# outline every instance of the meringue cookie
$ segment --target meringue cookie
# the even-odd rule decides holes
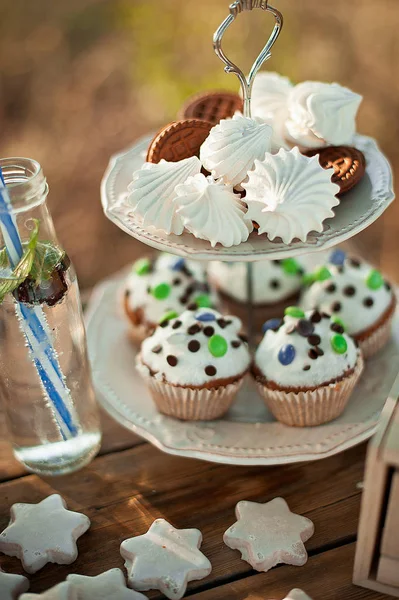
[[[247,193],[244,201],[248,204],[247,216],[259,225],[258,234],[266,233],[271,240],[280,237],[286,245],[297,238],[304,242],[311,231],[321,232],[323,228],[323,221],[334,216],[333,207],[339,204],[339,200],[335,195],[339,190],[339,186],[331,182],[331,173],[320,166],[317,156],[309,158],[300,154],[299,149],[296,147],[289,151],[282,149],[275,155],[267,154],[263,162],[256,160],[254,170],[249,173],[248,182],[242,184]]]
[[[288,135],[294,143],[307,148],[316,148],[328,145],[352,145],[354,135],[356,131],[356,115],[363,97],[336,83],[325,83],[308,81],[295,86],[288,97],[288,108],[289,116],[286,122],[286,127]]]
[[[128,202],[132,207],[137,217],[141,220],[144,227],[152,226],[169,234],[181,235],[184,228],[180,217],[176,215],[173,203],[174,192],[176,185],[184,182],[188,177],[200,172],[201,166],[199,159],[195,156],[176,162],[170,162],[162,160],[158,163],[145,163],[142,168],[133,174],[133,180],[128,187]]]
[[[189,177],[185,183],[176,186],[176,195],[174,201],[176,208],[176,213],[188,231],[192,233],[195,237],[209,241],[213,248],[218,242],[227,248],[247,240],[249,235],[253,228],[251,220],[247,218],[244,204],[239,197],[234,193],[232,185],[224,185],[222,181],[216,182],[211,176],[206,177],[202,174],[198,174],[193,177]]]
[[[271,143],[273,152],[277,152],[282,147],[288,149],[290,147],[286,139],[285,123],[289,116],[288,109],[288,97],[294,86],[289,79],[274,72],[259,72],[255,79],[252,90],[252,98],[251,102],[252,110],[252,116],[260,118],[267,123],[273,128],[273,133]]]
[[[215,178],[222,178],[225,183],[235,186],[239,184],[246,178],[247,174],[253,167],[255,159],[262,159],[271,147],[272,128],[260,119],[251,119],[236,113],[232,119],[221,120],[219,124],[213,127],[208,137],[202,145],[200,151],[200,158],[203,165]]]

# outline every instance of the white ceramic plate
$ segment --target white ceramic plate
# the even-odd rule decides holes
[[[87,323],[88,345],[95,384],[101,405],[122,425],[143,437],[165,452],[215,462],[240,465],[272,465],[298,462],[323,458],[338,453],[367,439],[374,433],[381,410],[397,375],[399,362],[399,313],[394,322],[394,336],[387,347],[367,363],[364,373],[344,414],[332,423],[313,428],[292,428],[276,422],[261,400],[250,380],[244,385],[233,407],[223,419],[211,422],[182,422],[162,415],[158,413],[144,384],[135,369],[135,350],[127,336],[127,326],[119,306],[121,281],[120,277],[100,284],[93,295],[89,306]]]
[[[103,178],[101,189],[102,204],[107,217],[119,227],[130,235],[146,244],[155,248],[188,257],[195,255],[195,259],[204,260],[216,259],[221,260],[254,261],[264,258],[280,259],[290,257],[312,251],[331,247],[344,241],[366,228],[380,216],[393,200],[392,175],[389,163],[372,138],[358,135],[353,144],[365,153],[367,164],[366,175],[354,189],[344,196],[340,204],[335,210],[337,216],[326,221],[325,230],[320,234],[311,234],[305,243],[297,241],[287,246],[281,242],[271,242],[265,236],[251,235],[248,241],[232,248],[225,248],[219,245],[214,248],[208,242],[197,239],[186,231],[180,236],[166,234],[153,228],[144,229],[136,219],[126,201],[126,192],[134,171],[140,168],[143,163],[151,136],[143,138],[125,151],[112,157]]]

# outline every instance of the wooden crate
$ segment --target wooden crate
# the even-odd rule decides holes
[[[399,399],[399,375],[398,375],[381,416],[381,422],[378,430],[369,445],[366,462],[366,468],[355,561],[353,582],[358,585],[399,597]]]

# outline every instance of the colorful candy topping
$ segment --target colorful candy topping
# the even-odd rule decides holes
[[[321,268],[316,271],[314,275],[315,279],[315,281],[324,281],[330,279],[332,276],[330,271],[327,267],[323,266]]]
[[[196,319],[202,322],[208,322],[215,321],[216,319],[215,315],[212,313],[208,313],[204,312],[206,313],[197,313],[195,316]]]
[[[265,332],[269,330],[277,331],[280,326],[282,322],[282,318],[273,318],[268,320],[263,324],[262,329],[263,333],[267,333]]]
[[[338,354],[344,354],[347,350],[348,346],[346,340],[342,335],[336,334],[331,339],[331,345],[334,351]]]
[[[167,325],[170,320],[178,317],[178,314],[174,311],[170,311],[166,313],[165,313],[159,322],[159,325]]]
[[[185,259],[183,258],[178,258],[172,266],[171,265],[172,270],[176,271],[180,271],[184,268],[185,264]]]
[[[163,300],[167,298],[171,292],[171,288],[169,284],[165,283],[161,283],[152,288],[151,289],[151,293],[155,298],[159,300]]]
[[[303,310],[298,307],[292,306],[285,308],[284,315],[289,316],[296,318],[300,318],[305,317],[305,314]]]
[[[334,249],[336,250],[333,250],[329,257],[328,262],[336,266],[342,266],[344,263],[346,258],[346,254],[343,250],[339,249]]]
[[[313,323],[309,320],[307,319],[301,318],[296,325],[296,329],[300,336],[307,337],[311,335],[314,331],[314,327]]]
[[[332,314],[331,319],[333,323],[341,326],[343,331],[339,333],[343,333],[345,331],[346,327],[343,321],[338,317]],[[332,326],[331,327],[332,329]]]
[[[214,366],[210,365],[204,368],[205,372],[208,376],[215,376],[217,372],[216,368]]]
[[[369,273],[369,274],[366,280],[366,284],[369,289],[373,290],[377,290],[383,286],[384,282],[384,280],[381,274],[378,270],[374,269]]]
[[[169,365],[173,367],[175,367],[178,363],[178,359],[173,355],[168,355],[166,359]]]
[[[197,296],[194,300],[199,308],[211,308],[212,304],[212,302],[210,296],[206,294],[202,294]]]
[[[297,261],[293,258],[287,258],[289,259],[284,259],[281,261],[281,265],[283,270],[285,274],[290,275],[294,275],[301,274],[302,272],[302,268]]]
[[[227,353],[228,347],[227,340],[226,342],[225,338],[219,335],[213,335],[208,342],[208,348],[210,352],[213,356],[218,358],[223,356]]]
[[[188,347],[189,351],[194,353],[198,351],[200,348],[200,342],[199,344],[198,340],[192,340],[188,343]]]
[[[133,264],[133,270],[137,275],[141,276],[150,273],[152,270],[152,262],[147,258],[143,258],[138,260]]]
[[[294,346],[290,344],[286,344],[280,348],[278,355],[278,359],[281,364],[285,366],[286,366],[292,363],[295,358],[296,352]]]

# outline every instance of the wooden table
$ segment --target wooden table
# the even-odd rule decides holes
[[[74,474],[57,478],[44,478],[26,474],[12,458],[6,443],[1,446],[0,481],[0,531],[7,526],[10,506],[16,502],[38,502],[51,493],[60,493],[71,509],[84,512],[91,520],[91,529],[78,540],[79,558],[70,566],[47,565],[34,576],[30,576],[32,592],[40,592],[61,581],[70,573],[94,575],[113,567],[123,568],[123,561],[119,553],[120,543],[128,537],[144,533],[155,518],[163,517],[179,528],[197,527],[202,531],[204,540],[202,549],[212,563],[213,571],[207,579],[189,584],[187,595],[196,600],[259,600],[284,597],[293,587],[300,587],[315,599],[376,599],[385,597],[351,584],[366,445],[362,445],[334,457],[311,463],[278,467],[231,467],[167,455],[120,427],[103,413],[104,438],[101,453],[88,467]],[[266,502],[277,496],[284,497],[292,510],[310,518],[315,523],[315,535],[308,541],[309,562],[303,567],[279,566],[266,573],[255,573],[238,553],[223,545],[222,534],[234,520],[234,506],[241,499]],[[23,573],[18,559],[1,556],[0,565],[6,571]],[[149,598],[163,598],[158,592],[150,592]]]
[[[212,563],[213,570],[209,578],[189,584],[187,595],[195,600],[252,600],[281,599],[294,587],[301,587],[315,600],[345,599],[350,600],[388,598],[351,584],[366,448],[365,444],[331,458],[304,464],[279,467],[229,467],[164,454],[118,425],[103,413],[103,443],[101,453],[88,467],[74,474],[58,478],[42,478],[27,474],[13,458],[0,415],[0,532],[7,526],[10,506],[16,502],[38,502],[51,493],[61,493],[70,509],[84,512],[91,520],[91,529],[78,540],[79,558],[70,566],[47,565],[31,578],[31,591],[40,592],[61,581],[71,572],[93,576],[113,567],[123,568],[123,561],[119,553],[120,544],[126,538],[144,533],[155,518],[163,517],[179,528],[200,528],[204,539],[202,549]],[[306,545],[309,553],[309,562],[303,567],[278,566],[267,573],[257,573],[234,551],[223,545],[223,532],[235,521],[234,510],[236,502],[244,499],[265,502],[277,496],[284,497],[292,510],[310,518],[315,523],[315,534]],[[389,273],[391,263],[383,258],[380,245],[381,232],[374,226],[355,239],[357,252],[368,257]],[[23,573],[18,559],[0,556],[0,567],[15,573]],[[147,251],[142,246],[133,244],[132,259]],[[157,592],[148,592],[149,598],[164,598]]]

